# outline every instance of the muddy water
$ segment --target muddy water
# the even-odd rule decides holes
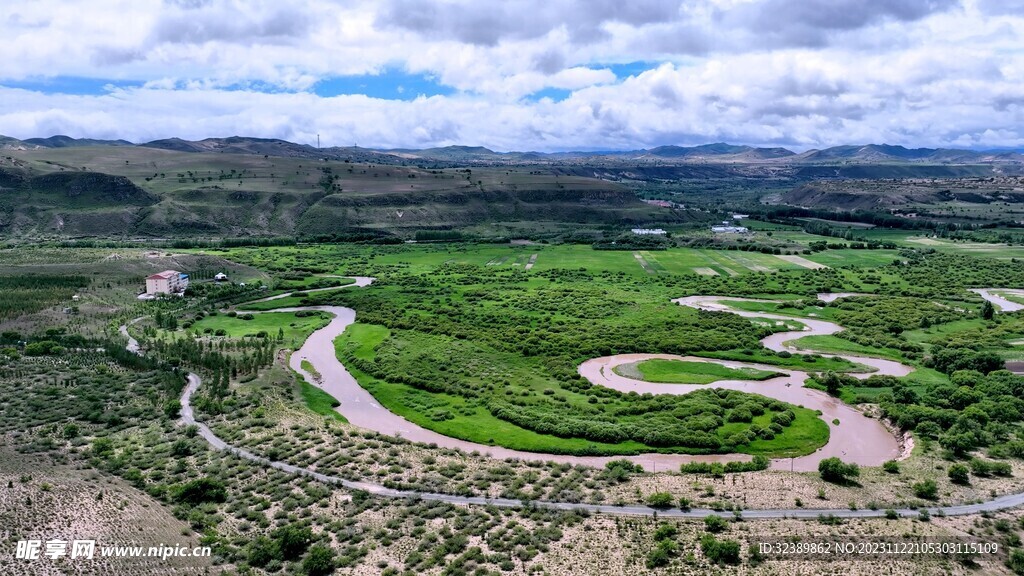
[[[999,311],[1006,312],[1012,312],[1024,310],[1024,305],[1011,301],[992,292],[997,291],[1018,296],[1024,296],[1024,290],[1012,289],[971,289],[970,291],[978,294],[984,299],[992,303]]]
[[[593,359],[579,366],[580,374],[597,384],[625,391],[683,394],[702,388],[720,387],[756,393],[819,411],[831,429],[830,441],[823,448],[808,456],[773,461],[773,467],[782,469],[813,470],[821,459],[832,456],[866,465],[877,465],[899,455],[896,438],[878,422],[822,392],[803,388],[806,372],[786,371],[788,375],[760,382],[738,381],[720,381],[705,385],[658,384],[634,380],[616,375],[612,370],[614,366],[650,358],[680,358],[695,361],[712,362],[734,367],[745,366],[782,372],[776,367],[747,363],[662,355],[633,354]],[[355,310],[337,306],[283,308],[276,311],[320,310],[335,316],[327,326],[314,332],[291,357],[289,366],[342,403],[337,409],[355,426],[417,442],[481,453],[494,457],[600,466],[619,457],[587,457],[534,453],[460,440],[421,427],[381,406],[347,371],[335,354],[334,341],[355,319]],[[626,457],[652,471],[674,468],[685,462],[724,462],[750,459],[747,455],[735,454],[699,456],[675,454],[645,454]],[[807,330],[774,334],[762,342],[773,350],[787,349],[785,342],[801,336],[816,334],[832,334],[843,329],[834,323],[800,318]],[[795,320],[787,316],[736,311],[723,304],[722,300],[740,300],[736,298],[708,297],[692,297],[675,300],[680,304],[706,309],[729,311],[746,317],[785,320]],[[853,361],[876,368],[880,374],[905,375],[912,369],[895,362],[871,358],[849,357]],[[319,380],[302,368],[302,360],[308,361],[320,375]],[[356,278],[355,288],[372,283],[372,278]],[[832,425],[832,419],[839,419],[840,425]]]

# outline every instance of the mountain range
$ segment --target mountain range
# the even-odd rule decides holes
[[[421,149],[373,149],[354,146],[320,148],[279,139],[244,137],[211,138],[195,141],[172,138],[137,144],[122,140],[78,139],[63,135],[56,135],[46,138],[16,139],[0,135],[0,149],[23,149],[95,146],[134,146],[169,150],[181,152],[243,154],[299,158],[321,158],[387,164],[430,163],[491,165],[498,164],[606,163],[617,164],[744,163],[833,164],[913,163],[918,164],[965,164],[1024,163],[1024,154],[1015,150],[985,150],[914,148],[885,144],[843,145],[798,153],[782,147],[768,148],[716,143],[693,146],[664,145],[653,148],[628,151],[513,152],[497,152],[481,146],[450,146]]]

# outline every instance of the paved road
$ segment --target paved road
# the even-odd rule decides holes
[[[205,424],[195,419],[191,398],[201,384],[200,376],[189,372],[187,385],[181,397],[182,406],[180,424],[197,426],[199,436],[205,439],[213,449],[227,451],[247,460],[291,474],[305,476],[327,484],[338,485],[351,490],[361,490],[380,497],[427,500],[466,505],[488,505],[506,508],[530,506],[559,510],[577,510],[619,516],[653,516],[680,518],[702,518],[713,515],[730,515],[732,512],[719,512],[708,509],[658,509],[643,505],[616,506],[552,501],[528,501],[500,498],[468,497],[437,493],[396,490],[372,482],[353,481],[279,461],[270,460],[229,444],[218,436]],[[885,510],[816,509],[796,508],[792,509],[766,509],[744,510],[741,517],[748,519],[802,518],[814,519],[822,515],[830,515],[843,518],[863,518],[884,517]],[[933,515],[956,516],[1003,510],[1024,505],[1024,493],[1000,496],[980,503],[926,508]],[[128,335],[127,326],[120,326],[120,332],[128,338],[128,350],[141,354],[137,341]],[[922,509],[900,508],[895,512],[901,517],[916,517]],[[361,279],[355,286],[368,284],[372,279]]]
[[[490,505],[506,508],[516,508],[531,505],[543,508],[561,510],[578,510],[620,516],[652,516],[684,518],[701,518],[712,515],[731,515],[731,512],[719,512],[708,509],[657,509],[642,505],[617,506],[545,501],[529,501],[500,498],[468,497],[436,493],[396,490],[374,483],[350,480],[282,462],[270,460],[229,444],[214,434],[206,424],[196,421],[190,401],[192,395],[201,384],[201,379],[191,372],[188,376],[188,384],[181,398],[181,423],[198,426],[198,433],[215,449],[228,451],[244,459],[291,474],[306,476],[327,484],[338,485],[351,490],[362,490],[377,496],[392,498],[417,499],[467,505]],[[886,513],[881,510],[818,509],[796,508],[792,509],[768,509],[744,510],[741,515],[746,519],[804,518],[814,519],[822,515],[831,515],[844,518],[862,518],[883,517]],[[933,515],[943,514],[948,516],[972,514],[988,511],[996,511],[1024,505],[1024,493],[1002,496],[982,503],[926,508]],[[899,516],[912,517],[919,515],[920,510],[903,508],[895,510]]]

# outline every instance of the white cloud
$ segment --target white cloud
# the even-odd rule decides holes
[[[317,132],[336,143],[386,147],[479,144],[504,149],[632,148],[670,143],[689,144],[715,140],[802,148],[852,142],[884,142],[909,145],[1023,146],[1024,17],[987,0],[832,1],[818,0],[585,1],[513,0],[497,4],[463,0],[309,1],[287,4],[265,0],[94,0],[88,10],[57,0],[22,3],[0,20],[6,54],[0,62],[0,85],[42,77],[82,77],[144,84],[89,97],[0,88],[0,132],[19,138],[53,134],[145,140],[173,136],[189,138],[243,134],[311,141]],[[322,78],[379,73],[395,69],[431,77],[456,92],[452,95],[402,101],[353,96],[324,98],[308,93]],[[610,64],[649,61],[650,71],[616,79]],[[565,101],[536,100],[526,97],[548,88],[573,91]],[[399,78],[391,93],[416,92]]]

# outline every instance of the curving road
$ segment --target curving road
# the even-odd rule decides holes
[[[383,497],[428,500],[460,505],[487,505],[510,508],[533,506],[558,510],[580,510],[596,513],[626,516],[657,516],[680,518],[700,518],[723,513],[708,509],[658,509],[643,505],[616,506],[546,501],[523,501],[512,499],[456,496],[447,494],[397,490],[369,482],[353,481],[279,461],[270,460],[229,444],[219,437],[205,424],[195,419],[191,398],[201,384],[200,376],[190,372],[187,377],[188,383],[182,394],[180,424],[197,426],[198,435],[205,439],[213,449],[227,451],[247,460],[291,474],[306,476],[325,483],[337,485],[353,490],[362,490],[374,495]],[[881,510],[819,509],[796,508],[792,509],[763,509],[742,511],[742,517],[748,519],[796,518],[814,519],[824,514],[844,518],[866,518],[883,517],[886,513]],[[932,514],[963,515],[997,511],[1024,505],[1024,493],[1001,496],[981,503],[926,508]],[[342,330],[354,321],[354,311],[341,307],[308,307],[303,309],[315,309],[337,314],[331,324],[311,335],[334,332],[340,325]],[[129,335],[126,324],[118,329],[128,340],[127,349],[136,353],[141,353],[138,342]],[[916,517],[923,509],[902,508],[895,511],[901,517]],[[308,355],[300,356],[305,345],[293,355],[292,366],[300,364],[302,359],[314,360]],[[333,335],[320,349],[328,348],[335,363]],[[373,278],[356,278],[357,282],[351,286],[365,286],[373,282]],[[380,417],[391,412],[377,406],[376,416]],[[311,381],[316,380],[299,366],[298,370]],[[328,383],[317,383],[329,392]],[[484,447],[489,453],[495,450],[491,447]],[[128,324],[142,320],[138,318]]]
[[[530,505],[550,509],[571,511],[582,510],[594,513],[627,516],[652,516],[686,518],[701,518],[724,513],[708,509],[657,509],[643,505],[614,506],[548,501],[529,501],[501,498],[468,497],[445,494],[391,489],[375,483],[350,480],[258,456],[246,450],[232,446],[214,434],[207,425],[196,420],[189,399],[202,383],[198,376],[190,373],[187,378],[189,382],[181,398],[181,424],[197,426],[198,432],[214,449],[225,450],[245,459],[288,473],[310,477],[320,482],[337,485],[353,490],[360,490],[383,497],[427,500],[463,505],[489,505],[507,508],[516,508]],[[818,509],[795,508],[791,509],[770,509],[744,510],[741,517],[748,519],[804,518],[815,519],[822,515],[831,515],[844,518],[872,518],[886,516],[883,510]],[[926,508],[931,514],[962,515],[996,511],[1024,505],[1024,493],[1002,496],[982,503]],[[916,517],[922,509],[896,509],[898,515],[906,517]]]

